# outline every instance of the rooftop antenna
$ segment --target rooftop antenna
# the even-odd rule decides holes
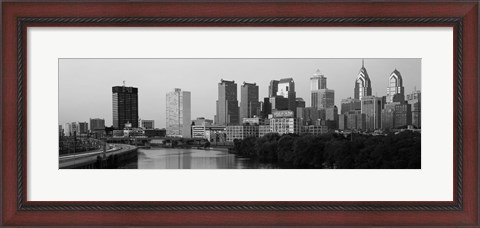
[[[364,68],[364,59],[362,59],[362,68]]]

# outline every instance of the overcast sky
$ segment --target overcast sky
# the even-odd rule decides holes
[[[308,108],[310,104],[310,78],[318,68],[327,78],[327,88],[335,90],[335,104],[340,108],[341,99],[353,96],[355,79],[361,67],[362,59],[59,59],[59,125],[68,122],[88,122],[90,118],[104,118],[107,126],[112,126],[112,86],[122,86],[124,79],[127,86],[137,87],[139,99],[139,118],[144,119],[153,119],[157,128],[165,128],[166,105],[166,94],[176,88],[191,92],[192,118],[202,117],[213,119],[216,109],[215,105],[218,97],[218,84],[221,79],[237,81],[238,100],[240,104],[240,86],[243,82],[258,83],[261,100],[267,96],[269,81],[290,77],[294,79],[297,97],[302,97],[306,102]],[[402,75],[406,94],[410,93],[416,88],[421,90],[421,59],[365,59],[365,66],[372,82],[372,95],[385,96],[390,73],[396,68]]]

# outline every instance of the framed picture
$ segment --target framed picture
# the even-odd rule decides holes
[[[62,225],[101,226],[202,225],[406,226],[478,226],[478,1],[467,1],[459,3],[439,2],[239,2],[21,2],[2,2],[2,224],[10,226]]]

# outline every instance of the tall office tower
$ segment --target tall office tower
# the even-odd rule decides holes
[[[126,123],[130,123],[133,128],[138,128],[138,89],[134,87],[127,87],[125,85],[119,86],[112,87],[113,113],[113,127],[116,129],[123,129]]]
[[[259,116],[260,105],[259,100],[259,87],[255,84],[257,83],[247,83],[245,81],[241,87],[241,91],[240,112],[240,121],[242,121],[244,117],[245,118],[251,118],[255,116]]]
[[[382,110],[382,99],[381,97],[369,96],[364,96],[361,101],[361,113],[366,115],[365,116],[365,129],[368,130],[374,130],[379,129],[381,128],[382,116],[381,118]]]
[[[310,79],[311,85],[311,91],[316,90],[322,89],[326,89],[327,87],[327,81],[325,76],[321,73],[319,69],[317,69],[317,70]]]
[[[350,97],[349,98],[343,99],[341,101],[341,109],[340,113],[343,114],[347,113],[350,111],[357,110],[361,110],[361,101]]]
[[[405,100],[404,97],[404,92],[403,81],[402,77],[400,73],[396,68],[391,74],[389,77],[389,85],[387,88],[387,94],[386,101],[387,103],[398,102],[402,102]]]
[[[78,122],[72,122],[71,125],[71,135],[72,137],[75,133],[78,136],[80,133],[80,127]]]
[[[60,124],[58,130],[59,128],[59,135],[60,137],[64,136],[63,126],[61,125]]]
[[[236,125],[240,123],[238,102],[237,97],[237,84],[233,81],[229,81],[221,79],[221,81],[218,85],[218,99],[216,105],[215,124],[220,125]]]
[[[64,130],[64,136],[70,136],[74,135],[72,133],[72,128],[71,123],[65,123]]]
[[[105,121],[104,119],[96,118],[90,118],[90,131],[92,132],[101,130],[100,131],[106,130],[105,129]]]
[[[265,97],[263,102],[262,105],[262,110],[261,114],[262,118],[266,119],[267,117],[268,119],[269,114],[272,114],[272,104],[270,103],[270,99],[269,97]]]
[[[421,128],[421,93],[418,89],[411,93],[413,94],[408,94],[407,97],[407,103],[411,105],[412,119],[412,125],[413,125],[418,128]]]
[[[88,132],[88,123],[86,122],[79,122],[78,124],[79,128],[79,132],[77,133],[83,134],[87,134]]]
[[[295,83],[293,79],[294,78],[282,78],[278,83],[278,87],[277,96],[281,96],[288,99],[288,110],[290,110],[294,112],[294,116],[296,116],[296,100]]]
[[[366,69],[364,66],[364,60],[362,60],[362,67],[359,72],[357,76],[357,78],[355,82],[354,94],[354,98],[360,100],[361,100],[362,97],[367,96],[371,96],[372,94],[371,82]]]
[[[310,79],[311,85],[311,107],[315,108],[320,109],[330,108],[334,106],[334,90],[327,89],[327,79],[318,69]]]
[[[170,136],[177,137],[191,138],[191,93],[187,91],[182,91],[178,88],[175,88],[174,91],[170,92],[166,94],[166,135]]]
[[[268,97],[273,97],[277,95],[278,87],[278,85],[279,81],[277,80],[272,80],[270,81]]]

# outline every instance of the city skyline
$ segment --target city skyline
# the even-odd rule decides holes
[[[86,121],[92,118],[99,118],[104,119],[107,126],[112,126],[112,109],[111,94],[105,97],[100,88],[117,86],[121,85],[122,81],[126,81],[127,86],[138,88],[138,118],[156,120],[158,128],[165,128],[165,115],[166,105],[163,101],[167,92],[177,88],[192,92],[192,110],[191,119],[202,117],[213,119],[216,112],[215,102],[218,98],[217,88],[218,82],[222,79],[234,81],[239,92],[243,82],[254,83],[259,87],[259,102],[268,96],[270,81],[285,78],[292,78],[295,83],[296,98],[302,98],[309,107],[311,103],[310,78],[321,72],[328,80],[328,89],[335,90],[335,98],[334,105],[340,109],[340,101],[349,97],[354,97],[354,90],[358,74],[363,71],[362,64],[368,72],[373,96],[386,96],[389,85],[389,78],[393,72],[401,72],[406,95],[421,88],[421,59],[349,59],[61,59],[59,66],[59,125],[67,122]],[[171,76],[154,76],[166,72]],[[237,102],[241,102],[241,94],[237,93]],[[165,88],[171,84],[176,84],[177,86]],[[88,85],[95,85],[91,89]]]

